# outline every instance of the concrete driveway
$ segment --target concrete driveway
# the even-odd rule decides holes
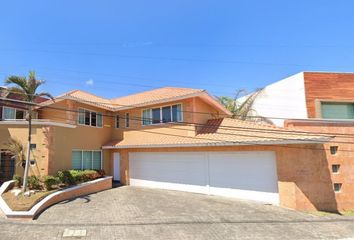
[[[121,187],[58,204],[43,212],[36,221],[22,222],[0,218],[0,239],[75,239],[71,237],[63,237],[63,233],[73,233],[73,230],[86,230],[86,236],[77,239],[198,239],[341,239],[354,237],[354,218],[342,217],[337,215],[322,217],[298,212],[277,207],[253,202],[189,193],[133,187]],[[85,231],[81,231],[81,235],[85,235]]]

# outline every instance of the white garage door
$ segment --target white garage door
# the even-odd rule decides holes
[[[275,154],[269,151],[263,151],[255,152],[177,152],[129,153],[130,184],[134,186],[142,186],[209,194],[240,198],[260,201],[275,204],[279,204]]]

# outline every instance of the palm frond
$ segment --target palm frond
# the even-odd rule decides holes
[[[37,97],[46,97],[50,99],[54,102],[54,98],[50,93],[46,92],[39,92],[41,93],[37,93],[36,96]]]
[[[36,97],[42,96],[46,96],[52,99],[53,97],[48,93],[43,92],[43,93],[38,94],[36,93],[39,86],[40,86],[45,83],[45,81],[36,79],[36,75],[34,71],[30,71],[29,74],[28,78],[20,76],[9,76],[9,77],[5,79],[5,84],[8,85],[13,85],[15,86],[10,88],[10,90],[15,92],[24,97],[24,100],[31,102],[33,102],[34,101]]]
[[[257,89],[254,93],[247,95],[240,101],[239,99],[247,93],[244,89],[241,89],[236,91],[234,98],[224,96],[218,97],[219,102],[225,106],[232,114],[232,117],[235,118],[242,120],[247,120],[261,122],[274,124],[270,120],[264,117],[260,116],[259,116],[253,108],[256,100],[262,93],[263,95],[263,89]]]
[[[7,143],[4,144],[5,148],[5,152],[14,156],[16,160],[17,164],[15,165],[23,165],[23,163],[25,160],[25,148],[22,143],[18,140],[14,138],[10,138]]]
[[[14,84],[18,86],[24,90],[25,92],[27,89],[27,82],[26,77],[20,76],[10,76],[5,79],[5,85]]]

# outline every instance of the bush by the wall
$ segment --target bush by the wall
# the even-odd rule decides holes
[[[66,170],[62,171],[58,171],[57,174],[58,179],[59,177],[60,182],[66,185],[71,185],[75,184],[75,180],[70,171],[69,170]]]
[[[56,186],[61,183],[60,182],[59,178],[54,176],[45,176],[43,179],[43,183],[45,187],[47,190],[51,190],[54,189],[53,186]]]
[[[15,186],[19,188],[20,187],[22,186],[23,182],[23,181],[22,177],[18,175],[14,175],[13,178],[13,179],[15,182]]]
[[[104,177],[105,176],[105,172],[102,168],[101,170],[95,170],[99,176],[100,177]]]
[[[28,184],[29,189],[33,189],[38,190],[42,189],[41,183],[38,177],[34,176],[30,176],[27,178]]]

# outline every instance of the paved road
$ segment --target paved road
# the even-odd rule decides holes
[[[344,239],[354,237],[354,218],[344,217],[335,215],[323,217],[302,213],[273,206],[252,202],[188,193],[132,187],[121,187],[55,205],[41,214],[37,220],[22,222],[0,218],[0,239],[22,239],[48,239],[147,239],[219,239]],[[86,230],[86,236],[78,238],[63,237],[64,229],[75,230]]]

